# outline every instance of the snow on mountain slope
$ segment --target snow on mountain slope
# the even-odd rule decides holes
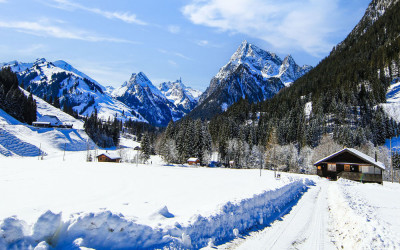
[[[130,119],[140,121],[146,121],[143,117],[135,111],[105,93],[106,89],[88,76],[77,70],[66,62],[62,61],[48,62],[43,58],[36,60],[33,64],[21,63],[16,61],[2,65],[2,67],[10,67],[17,75],[20,82],[23,82],[25,89],[30,88],[31,92],[41,98],[53,99],[59,98],[61,106],[67,105],[70,106],[81,115],[88,116],[96,109],[99,117],[105,120],[116,117],[121,120],[125,120]]]
[[[380,104],[380,105],[387,114],[396,121],[400,123],[400,78],[395,78],[391,83],[390,87],[388,89],[386,96],[386,103]]]
[[[56,154],[65,149],[67,151],[83,151],[87,149],[87,147],[92,148],[96,147],[92,140],[87,135],[83,130],[73,129],[43,128],[38,128],[20,124],[22,125],[0,125],[0,156],[16,156],[31,157],[43,154],[49,156]]]
[[[199,103],[191,115],[195,117],[205,117],[210,118],[217,113],[222,113],[222,107],[228,107],[242,98],[246,98],[251,102],[258,102],[263,101],[272,97],[281,89],[288,86],[311,69],[311,66],[298,66],[290,55],[283,60],[279,58],[276,54],[265,51],[252,44],[244,41],[233,55],[228,63],[220,69],[216,76],[212,78],[210,85],[204,93],[200,96]]]
[[[36,96],[32,95],[37,104],[37,116],[38,118],[44,115],[53,115],[58,117],[61,122],[73,125],[73,129],[49,128],[38,128],[24,124],[18,121],[1,109],[0,110],[0,156],[18,156],[29,157],[41,155],[42,153],[46,155],[52,155],[64,150],[69,151],[81,151],[87,149],[88,143],[90,148],[96,147],[93,142],[83,130],[83,122],[65,113],[49,104]],[[30,94],[27,91],[23,90],[26,96]]]
[[[3,125],[18,125],[23,124],[20,122],[0,108],[0,126]]]
[[[249,69],[250,73],[254,75],[260,75],[265,78],[275,77],[280,79],[286,87],[310,70],[311,66],[304,65],[306,66],[301,67],[296,64],[293,58],[289,55],[282,61],[280,57],[273,53],[263,50],[256,46],[245,41],[244,40],[237,50],[232,56],[229,62],[223,67],[220,70],[216,76],[217,79],[222,80],[229,76],[233,72],[241,65],[246,65]]]
[[[159,85],[160,90],[165,96],[169,100],[177,107],[186,113],[190,112],[198,103],[198,99],[201,94],[201,92],[185,86],[181,79],[174,82],[164,82]]]
[[[112,91],[112,96],[118,100],[124,103],[133,109],[137,110],[148,122],[156,126],[165,126],[172,120],[177,120],[183,117],[185,113],[179,109],[172,103],[168,100],[160,90],[156,88],[143,72],[139,72],[138,74],[133,73],[129,81],[124,83],[121,87]]]
[[[37,118],[39,118],[45,115],[53,115],[57,117],[62,123],[67,124],[72,124],[74,128],[79,129],[83,129],[84,122],[81,120],[79,120],[66,113],[46,102],[40,98],[34,95],[33,94],[33,98],[36,102],[37,108]],[[21,89],[27,97],[30,93],[26,91],[26,90]]]
[[[79,76],[80,76],[83,78],[85,78],[95,83],[104,91],[107,89],[103,87],[103,86],[99,84],[94,80],[85,74],[74,68],[73,66],[62,60],[59,60],[52,62],[52,64],[57,67],[65,70],[66,71],[72,72]]]

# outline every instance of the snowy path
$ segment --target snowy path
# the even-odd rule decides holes
[[[220,249],[338,249],[400,249],[400,216],[393,216],[400,212],[400,185],[386,182],[382,185],[376,184],[364,184],[342,179],[336,182],[330,182],[323,180],[317,181],[315,186],[311,187],[289,213],[262,230],[254,232],[250,232],[248,236],[240,237],[216,248]]]
[[[302,198],[294,208],[290,212],[280,220],[275,221],[271,226],[266,228],[261,231],[250,233],[248,237],[240,238],[217,248],[222,249],[308,249],[336,249],[330,241],[328,234],[328,221],[329,215],[327,197],[327,191],[330,183],[326,181],[320,181],[317,185],[310,188],[308,192],[304,194]]]

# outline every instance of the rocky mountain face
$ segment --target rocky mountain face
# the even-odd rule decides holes
[[[384,15],[386,11],[399,2],[399,0],[372,0],[367,8],[363,17],[344,41],[338,44],[333,52],[339,51],[347,46],[349,46],[352,40],[356,39],[366,33],[369,28],[382,16]]]
[[[181,79],[174,82],[164,82],[159,85],[159,90],[164,94],[166,98],[174,104],[177,108],[185,113],[188,113],[197,105],[199,96],[201,95],[201,91],[195,90],[191,88],[184,85]]]
[[[50,62],[43,58],[37,60],[33,63],[23,63],[15,61],[8,63],[4,63],[0,65],[2,67],[9,67],[17,74],[19,81],[24,88],[29,90],[35,95],[46,100],[54,100],[58,98],[62,109],[66,105],[70,107],[80,115],[84,116],[88,116],[97,109],[99,117],[105,120],[116,117],[121,120],[125,120],[130,119],[140,121],[146,121],[139,113],[120,102],[114,99],[109,95],[105,93],[105,88],[90,77],[79,71],[64,61]]]
[[[139,112],[150,124],[157,126],[166,126],[171,120],[175,121],[180,119],[193,108],[193,100],[188,99],[192,97],[190,97],[182,84],[179,88],[175,84],[169,83],[161,84],[161,90],[154,86],[144,73],[140,72],[139,74],[133,73],[129,81],[124,83],[120,88],[115,89],[110,93],[113,97]],[[163,94],[168,94],[169,98],[168,98]]]
[[[313,67],[309,66],[300,66],[296,64],[293,58],[289,55],[283,60],[275,54],[261,49],[254,45],[244,41],[233,55],[228,63],[222,67],[216,76],[212,78],[210,85],[204,93],[200,96],[199,104],[190,115],[194,117],[210,118],[214,115],[223,111],[228,107],[242,98],[246,98],[251,102],[258,102],[263,101],[272,97],[281,89],[290,85],[299,78],[309,71]]]

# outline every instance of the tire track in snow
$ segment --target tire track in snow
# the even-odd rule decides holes
[[[377,214],[377,208],[368,203],[368,199],[361,193],[356,190],[356,187],[360,185],[376,185],[374,184],[362,184],[340,179],[337,184],[330,191],[330,195],[335,197],[331,197],[333,203],[331,203],[334,221],[333,230],[334,236],[337,240],[336,243],[337,247],[371,249],[396,249],[400,248],[399,236],[389,228],[392,228],[385,221],[381,220]],[[377,186],[378,189],[383,189],[383,186]],[[336,218],[343,218],[341,220]]]
[[[303,196],[296,206],[294,206],[290,212],[279,221],[274,222],[271,226],[257,232],[252,233],[247,237],[235,240],[217,248],[222,249],[335,249],[334,245],[329,241],[328,232],[328,226],[325,218],[328,218],[327,190],[329,183],[325,181],[319,181],[316,186],[310,188]]]

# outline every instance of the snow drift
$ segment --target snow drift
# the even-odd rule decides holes
[[[174,226],[162,228],[152,227],[137,223],[134,218],[127,218],[123,215],[106,211],[91,213],[76,214],[62,222],[61,215],[48,211],[41,215],[32,226],[28,226],[26,222],[15,217],[6,218],[0,222],[0,248],[37,248],[45,249],[51,246],[62,249],[79,249],[79,247],[86,247],[98,249],[115,248],[113,249],[130,248],[136,249],[169,247],[186,248],[200,248],[206,246],[210,243],[227,241],[232,239],[255,226],[267,225],[277,218],[281,217],[302,195],[313,182],[308,180],[292,180],[294,181],[278,189],[266,191],[253,197],[235,202],[228,202],[221,207],[212,215],[208,217],[196,215],[188,225],[182,225],[176,222]],[[160,210],[161,214],[171,215],[166,206]]]

